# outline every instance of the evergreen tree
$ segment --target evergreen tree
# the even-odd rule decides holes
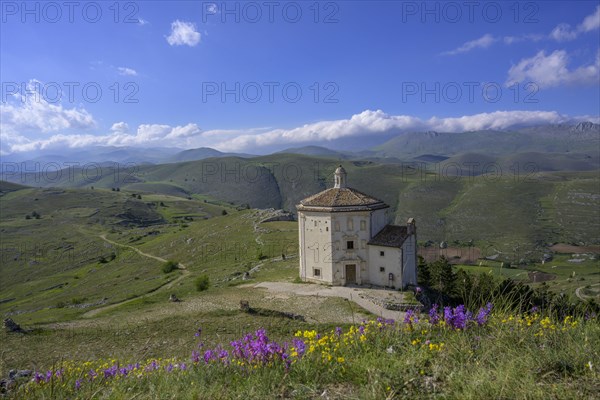
[[[431,274],[429,269],[429,265],[425,261],[423,257],[419,255],[418,257],[417,276],[417,281],[419,285],[424,286],[431,286]]]

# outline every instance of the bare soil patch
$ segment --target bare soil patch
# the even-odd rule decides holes
[[[452,264],[474,264],[481,256],[481,249],[477,247],[448,247],[444,249],[439,248],[439,246],[431,246],[429,247],[418,247],[418,255],[422,256],[427,262],[433,262],[437,260],[442,256],[444,256],[449,259]]]
[[[564,253],[568,254],[579,253],[600,253],[600,245],[596,245],[578,246],[567,244],[562,243],[558,243],[548,248],[552,251],[558,253]]]
[[[556,275],[537,271],[533,271],[528,273],[528,277],[530,282],[533,283],[537,283],[549,281],[556,279]]]

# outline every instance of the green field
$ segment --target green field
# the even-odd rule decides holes
[[[300,199],[329,185],[332,160],[305,156],[278,155],[261,158],[261,171],[275,171],[259,182],[202,181],[201,164],[194,162],[164,166],[140,167],[137,181],[117,186],[110,180],[83,184],[67,181],[62,187],[32,188],[6,183],[0,186],[1,235],[0,312],[33,332],[23,336],[1,333],[4,349],[0,356],[0,377],[15,368],[50,368],[62,359],[83,360],[103,358],[134,359],[165,356],[184,357],[193,343],[193,332],[201,325],[212,343],[222,343],[263,326],[268,329],[274,339],[286,339],[297,329],[327,329],[367,318],[370,314],[342,299],[275,295],[248,286],[261,281],[293,281],[297,278],[298,241],[297,222],[260,222],[271,214],[269,210],[249,208],[259,206],[291,209]],[[500,278],[509,278],[567,293],[571,298],[598,299],[599,268],[597,254],[554,254],[553,260],[541,265],[538,256],[549,251],[547,245],[556,241],[586,245],[598,242],[594,219],[598,213],[598,192],[593,175],[559,173],[539,176],[533,183],[504,179],[496,183],[483,178],[446,180],[428,174],[424,181],[416,175],[404,175],[401,167],[367,162],[348,165],[351,184],[386,201],[399,224],[410,216],[417,218],[420,240],[446,241],[459,247],[472,238],[474,249],[500,254],[498,261],[482,260],[482,265],[457,265],[468,272],[491,274]],[[309,172],[292,181],[273,168],[273,163],[286,160]],[[262,315],[250,315],[238,310],[242,300],[266,312]],[[197,292],[194,281],[200,275],[208,275],[211,286],[207,291]],[[519,258],[534,260],[515,269],[500,266]],[[165,274],[161,269],[166,260],[178,261],[180,268]],[[282,318],[278,312],[291,312],[304,316],[307,322]],[[532,277],[532,273],[544,273],[545,284]],[[169,295],[176,295],[182,302],[169,302]],[[241,165],[250,161],[235,159]]]

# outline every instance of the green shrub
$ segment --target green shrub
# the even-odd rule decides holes
[[[85,297],[73,297],[71,300],[71,304],[75,305],[82,304],[88,299]]]
[[[204,274],[196,278],[195,282],[195,286],[198,292],[199,291],[204,291],[208,289],[210,285],[210,283],[208,275]]]
[[[162,272],[167,274],[171,272],[178,268],[178,262],[170,260],[163,264],[162,268]]]

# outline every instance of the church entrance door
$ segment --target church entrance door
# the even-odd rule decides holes
[[[354,264],[350,264],[345,266],[346,284],[355,284],[356,282],[356,265]]]

